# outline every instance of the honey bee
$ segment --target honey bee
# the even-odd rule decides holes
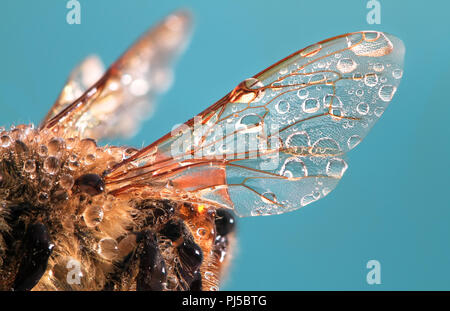
[[[96,145],[103,138],[133,135],[146,112],[152,108],[158,95],[167,89],[174,61],[186,45],[191,32],[190,13],[179,11],[170,15],[141,38],[104,73],[100,61],[91,56],[74,70],[57,100],[40,125],[17,125],[8,130],[0,129],[0,290],[218,290],[232,256],[235,237],[235,216],[273,215],[291,211],[324,197],[335,187],[347,168],[345,153],[358,145],[384,111],[396,91],[402,76],[404,45],[395,36],[376,31],[353,32],[325,40],[296,52],[243,82],[216,103],[147,147],[141,149]]]

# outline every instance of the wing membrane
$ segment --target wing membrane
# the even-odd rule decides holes
[[[91,55],[81,62],[71,73],[66,83],[54,104],[44,119],[41,123],[44,124],[66,108],[83,94],[91,86],[101,78],[104,73],[104,65],[98,56]]]
[[[165,91],[170,85],[172,78],[172,64],[177,55],[184,49],[191,32],[191,19],[189,14],[183,11],[172,14],[143,36],[112,65],[103,76],[86,90],[80,97],[68,104],[68,98],[83,91],[85,86],[81,79],[80,71],[75,72],[65,89],[44,121],[41,128],[47,128],[59,133],[62,137],[78,136],[84,138],[100,139],[121,136],[130,136],[134,134],[139,124],[148,114],[152,112],[157,95]]]
[[[278,214],[299,208],[326,196],[337,184],[347,168],[345,153],[359,144],[383,112],[392,98],[401,80],[404,50],[402,42],[394,36],[379,32],[368,31],[347,34],[323,41],[299,51],[240,84],[231,92],[215,104],[162,138],[115,167],[106,177],[108,189],[117,194],[144,187],[153,189],[151,195],[177,197],[195,202],[203,202],[233,208],[240,216]]]

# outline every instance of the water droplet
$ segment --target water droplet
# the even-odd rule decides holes
[[[73,162],[77,161],[77,157],[78,158],[76,154],[71,154],[69,157],[69,161],[72,162]]]
[[[345,172],[348,166],[346,162],[342,159],[338,158],[333,158],[328,161],[326,168],[326,172],[328,176],[331,176],[337,178],[341,178]]]
[[[320,192],[313,192],[312,194],[308,194],[302,197],[301,202],[301,206],[305,206],[313,202],[317,201],[320,197]]]
[[[401,69],[397,69],[393,70],[392,74],[395,79],[399,79],[402,78],[403,72]]]
[[[264,85],[262,82],[255,78],[249,78],[244,81],[245,88],[246,87],[252,90],[258,90],[256,93],[252,92],[249,97],[248,100],[246,96],[243,97],[245,98],[244,103],[246,99],[248,103],[251,100],[253,103],[258,102],[264,97],[265,93]],[[256,94],[256,98],[254,98],[255,96]]]
[[[102,207],[98,206],[90,206],[83,212],[83,217],[87,227],[94,227],[98,225],[103,219],[104,213]]]
[[[56,156],[60,153],[63,148],[64,140],[60,138],[52,138],[48,144],[48,154],[52,156]]]
[[[355,95],[359,97],[363,96],[364,95],[364,91],[362,89],[358,89],[357,91],[356,89]]]
[[[383,107],[377,107],[376,109],[375,107],[374,113],[377,117],[381,117],[382,113],[383,115],[384,109]]]
[[[72,150],[75,147],[76,143],[76,139],[74,138],[68,138],[66,141],[66,147],[68,150]]]
[[[86,165],[90,165],[94,163],[95,163],[96,156],[93,154],[89,154],[85,157],[84,162]]]
[[[42,157],[47,157],[48,153],[48,149],[47,146],[43,145],[40,145],[37,150],[38,155]]]
[[[364,78],[364,82],[367,86],[372,87],[376,85],[377,85],[378,81],[378,75],[374,73],[368,73],[370,74],[366,74]]]
[[[81,191],[93,196],[97,195],[104,191],[105,185],[105,184],[103,180],[99,175],[95,174],[84,174],[76,179],[75,183],[79,188]]]
[[[378,72],[380,72],[384,70],[384,65],[381,63],[377,63],[373,65],[373,69]]]
[[[48,178],[44,177],[44,179],[43,177],[40,183],[40,186],[42,190],[48,191],[52,188],[53,184],[52,180]]]
[[[302,108],[305,113],[313,113],[318,111],[320,107],[320,103],[318,99],[314,98],[309,98],[302,102]]]
[[[362,115],[366,115],[369,111],[369,105],[363,102],[362,102],[357,105],[357,112]]]
[[[295,132],[288,136],[286,140],[286,146],[289,147],[306,147],[310,146],[311,142],[310,143],[310,138],[307,132],[303,131],[301,132]],[[302,150],[296,150],[299,152]]]
[[[269,191],[267,191],[261,195],[261,199],[264,203],[273,204],[273,202],[277,202],[277,199],[275,194]]]
[[[73,162],[69,162],[69,169],[73,171],[77,170],[80,166],[79,162],[75,161]]]
[[[344,58],[339,60],[336,66],[338,70],[342,72],[343,73],[349,73],[355,70],[357,66],[357,63],[353,60],[349,58]]]
[[[389,102],[392,98],[396,91],[396,87],[392,85],[383,85],[379,90],[378,94],[380,98],[381,99],[386,102]]]
[[[282,68],[281,68],[279,72],[280,75],[284,75],[288,73],[288,68],[286,67]]]
[[[280,100],[275,106],[275,108],[279,114],[287,114],[285,113],[289,112],[290,106],[289,102],[285,100]]]
[[[196,232],[197,236],[201,237],[205,237],[207,233],[207,230],[204,228],[198,228]]]
[[[69,197],[67,192],[63,190],[56,190],[52,195],[52,201],[56,202],[60,202],[68,200],[68,196]]]
[[[11,145],[11,141],[12,141],[10,137],[11,136],[5,135],[3,135],[0,139],[2,147],[6,148],[10,146]]]
[[[206,271],[204,274],[205,279],[208,280],[213,280],[214,275],[215,274],[209,271]]]
[[[299,91],[298,89],[297,96],[301,99],[306,99],[308,97],[309,93],[310,92],[306,89],[300,89]]]
[[[362,79],[363,77],[363,75],[359,72],[355,72],[357,73],[353,73],[352,78],[353,80],[358,81]]]
[[[28,159],[30,160],[25,161],[24,166],[24,171],[28,173],[30,173],[34,172],[36,168],[36,164],[34,160]]]
[[[98,244],[98,249],[97,251],[99,255],[105,259],[109,260],[113,260],[114,259],[118,256],[119,252],[118,244],[117,243],[114,239],[108,237],[100,240]]]
[[[127,159],[134,155],[137,151],[138,153],[138,149],[134,148],[127,148],[123,151],[123,155],[122,157],[123,159]]]
[[[44,192],[40,192],[38,195],[38,202],[41,203],[45,203],[49,200],[49,196],[48,193]]]
[[[361,141],[362,140],[360,136],[356,135],[352,135],[354,136],[349,137],[347,141],[347,146],[348,144],[349,149],[351,149],[357,146]]]
[[[59,169],[59,161],[56,157],[52,156],[49,156],[44,162],[44,170],[48,172],[49,174],[53,175],[57,173]]]
[[[283,176],[290,178],[295,178],[307,176],[308,174],[307,168],[303,161],[298,157],[291,157],[287,159],[286,159],[280,171],[280,175]]]
[[[87,138],[80,141],[79,145],[80,149],[87,153],[93,153],[96,151],[97,145],[95,141],[95,140]]]
[[[66,190],[70,190],[73,186],[74,184],[74,180],[72,176],[67,174],[63,174],[65,175],[62,175],[59,181],[60,186],[64,189]]]
[[[300,55],[303,57],[311,57],[317,54],[322,48],[321,44],[315,44],[307,47],[300,52]]]

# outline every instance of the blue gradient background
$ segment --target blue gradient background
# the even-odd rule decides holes
[[[196,30],[191,45],[177,66],[176,81],[171,91],[160,102],[155,116],[145,124],[143,130],[129,143],[138,146],[150,143],[170,130],[173,124],[183,122],[219,99],[241,81],[295,51],[322,39],[352,31],[372,29],[390,32],[403,40],[406,47],[405,71],[401,85],[389,108],[362,144],[349,154],[350,166],[337,189],[324,199],[295,212],[277,216],[240,219],[238,249],[225,290],[450,290],[449,165],[450,156],[449,127],[450,25],[448,15],[450,5],[443,1],[412,2],[408,1],[382,1],[382,25],[367,25],[366,20],[366,1],[228,1],[194,1],[188,6],[185,1],[105,1],[79,0],[82,6],[82,25],[67,25],[65,0],[17,1],[7,0],[0,3],[0,124],[38,122],[45,114],[57,95],[71,69],[87,55],[95,52],[109,65],[143,31],[175,8],[190,7],[196,18]],[[366,264],[371,258],[381,261],[382,285],[366,284]]]

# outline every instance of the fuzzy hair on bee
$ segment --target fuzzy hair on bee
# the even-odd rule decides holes
[[[74,69],[56,101],[39,126],[19,125],[0,129],[0,291],[51,290],[218,290],[226,275],[236,244],[235,216],[273,215],[292,211],[324,197],[334,189],[347,168],[345,153],[358,145],[385,110],[396,91],[402,76],[404,46],[399,38],[377,31],[354,32],[327,39],[298,51],[243,82],[217,102],[175,130],[142,149],[120,146],[100,145],[101,139],[133,136],[143,118],[154,110],[157,98],[169,88],[174,62],[187,45],[192,27],[192,16],[184,10],[170,15],[146,33],[105,71],[99,57],[91,56]],[[255,134],[256,144],[242,143],[240,135]],[[184,144],[181,153],[174,153],[172,148],[182,137]],[[234,130],[222,137],[218,134],[230,124]],[[266,159],[277,159],[271,167],[264,166]],[[278,129],[278,133],[266,133],[267,129]],[[229,141],[236,148],[228,148]]]

